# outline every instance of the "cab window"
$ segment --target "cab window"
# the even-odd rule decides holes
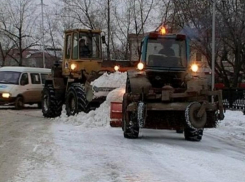
[[[72,58],[74,59],[78,59],[78,33],[74,33],[73,42],[73,53]]]
[[[71,35],[67,35],[66,38],[66,49],[65,58],[68,59],[70,58],[71,52]]]
[[[41,83],[40,76],[38,73],[33,73],[29,74],[31,75],[31,80],[32,84],[40,84]]]
[[[100,35],[95,33],[81,33],[80,31],[79,38],[79,52],[80,58],[91,58],[91,57],[96,59],[101,58],[101,54],[100,39]]]

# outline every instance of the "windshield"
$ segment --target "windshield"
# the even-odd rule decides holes
[[[178,40],[167,38],[161,38],[157,39],[149,39],[147,47],[146,65],[149,66],[158,67],[177,68],[181,68],[186,67],[187,63],[186,56],[186,48],[185,41],[183,40]]]
[[[20,72],[4,71],[0,71],[0,83],[9,84],[19,84],[19,82]]]
[[[90,34],[84,33],[80,33],[79,36],[79,54],[80,58],[84,58],[88,57],[93,58],[101,58],[100,41],[100,35],[98,34],[94,34],[88,33]]]

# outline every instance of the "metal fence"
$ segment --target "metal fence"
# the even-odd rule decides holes
[[[245,89],[243,88],[230,88],[228,89],[222,89],[223,97],[223,104],[225,109],[234,110],[241,110],[245,116]]]

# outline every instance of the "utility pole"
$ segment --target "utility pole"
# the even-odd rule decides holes
[[[213,10],[212,25],[212,75],[211,73],[212,77],[212,90],[214,90],[215,78],[215,15],[216,11],[215,13],[216,5],[216,0],[213,0]]]
[[[107,0],[108,9],[107,13],[108,19],[108,32],[107,47],[107,60],[110,60],[110,0]]]
[[[41,0],[41,9],[42,13],[41,11],[42,15],[42,26],[41,27],[42,31],[41,29],[42,33],[42,48],[43,62],[43,68],[47,67],[46,66],[45,61],[45,55],[44,50],[45,52],[44,41],[44,24],[43,11],[43,7],[44,3],[43,5],[43,0]]]

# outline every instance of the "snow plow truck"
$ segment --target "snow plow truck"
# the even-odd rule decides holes
[[[56,62],[52,69],[52,73],[46,79],[43,91],[42,92],[42,112],[44,117],[56,117],[61,115],[63,104],[66,108],[66,114],[69,116],[74,115],[80,112],[88,112],[88,111],[98,107],[106,98],[106,94],[115,88],[100,87],[92,86],[91,82],[98,78],[105,72],[109,72],[113,71],[113,65],[109,66],[103,66],[102,53],[102,45],[105,41],[105,37],[101,35],[101,30],[74,29],[65,31],[63,58],[62,62]],[[99,92],[104,94],[95,94]]]
[[[131,70],[127,72],[126,88],[122,103],[115,102],[111,103],[111,126],[117,126],[121,125],[123,130],[123,134],[125,138],[138,138],[140,128],[165,129],[176,130],[177,133],[184,133],[185,140],[196,141],[201,141],[204,128],[211,128],[216,127],[218,120],[224,120],[224,111],[222,101],[222,90],[212,90],[206,75],[198,72],[198,64],[189,61],[189,39],[183,34],[173,34],[167,33],[163,26],[161,28],[150,33],[143,38],[141,45],[141,49],[140,60],[135,70]]]

